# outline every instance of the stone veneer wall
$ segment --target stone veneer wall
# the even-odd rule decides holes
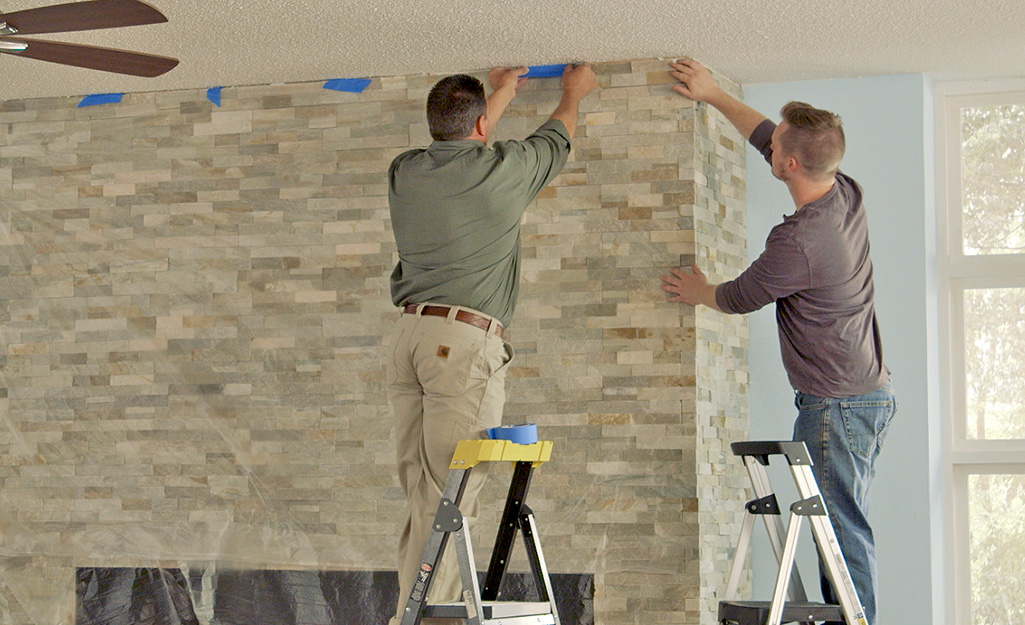
[[[383,353],[395,312],[389,301],[387,277],[396,259],[387,212],[385,171],[399,151],[429,142],[422,104],[437,75],[375,78],[362,95],[323,90],[320,83],[226,88],[219,109],[197,91],[130,94],[120,104],[78,109],[72,98],[0,102],[0,608],[0,624],[73,622],[75,566],[135,567],[390,569],[402,500],[394,475],[390,420],[383,385]],[[509,337],[518,353],[508,383],[507,424],[533,420],[557,451],[535,477],[531,497],[552,571],[595,574],[595,621],[602,624],[713,623],[742,511],[746,476],[727,455],[728,442],[746,437],[746,322],[665,302],[658,278],[668,266],[698,260],[714,281],[732,277],[745,265],[743,140],[716,112],[671,93],[663,61],[646,60],[596,65],[601,89],[585,101],[570,163],[524,217],[523,291]],[[529,80],[502,120],[498,138],[520,138],[546,119],[559,98],[558,79]],[[500,470],[487,491],[497,505],[486,521],[496,520],[507,483]],[[476,549],[486,561],[489,539]]]

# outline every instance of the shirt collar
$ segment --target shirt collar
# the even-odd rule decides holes
[[[480,147],[485,147],[484,143],[478,140],[469,139],[460,140],[440,141],[436,140],[431,143],[428,149],[432,151],[443,150],[459,150],[470,149]]]

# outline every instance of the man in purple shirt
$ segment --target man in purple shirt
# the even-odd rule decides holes
[[[783,362],[796,396],[797,415],[793,439],[806,442],[813,461],[813,469],[869,624],[875,624],[877,586],[874,538],[867,518],[869,489],[877,457],[896,405],[885,364],[874,309],[874,293],[867,227],[861,187],[838,169],[846,145],[839,117],[801,102],[789,102],[782,110],[783,121],[778,126],[719,87],[707,69],[694,60],[684,59],[670,63],[670,75],[680,82],[672,88],[683,96],[716,107],[771,164],[772,173],[787,186],[797,210],[771,231],[762,254],[734,280],[713,285],[695,264],[689,272],[674,268],[662,280],[670,301],[691,305],[704,305],[725,313],[746,314],[774,302]],[[821,588],[826,601],[836,603],[836,596],[820,565]]]

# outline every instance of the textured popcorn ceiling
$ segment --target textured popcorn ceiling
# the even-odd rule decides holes
[[[899,73],[928,73],[938,79],[1025,76],[1025,3],[1020,0],[832,0],[521,0],[517,2],[480,0],[152,0],[171,20],[166,24],[44,37],[181,58],[180,67],[155,80],[127,77],[0,55],[0,99],[284,83],[340,78],[478,70],[499,64],[548,64],[578,60],[605,61],[690,55],[743,84]],[[13,11],[62,1],[58,0],[0,0],[0,10]]]

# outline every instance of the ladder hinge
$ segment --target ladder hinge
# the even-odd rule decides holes
[[[795,502],[791,507],[791,512],[797,515],[804,516],[824,516],[826,513],[824,505],[820,495],[815,495],[813,497]]]
[[[449,499],[443,497],[434,521],[434,527],[435,531],[444,532],[454,532],[459,530],[463,524],[463,517],[457,506]]]
[[[746,508],[749,513],[758,515],[763,514],[780,515],[780,510],[775,494],[771,493],[759,499],[752,500],[746,503]]]

